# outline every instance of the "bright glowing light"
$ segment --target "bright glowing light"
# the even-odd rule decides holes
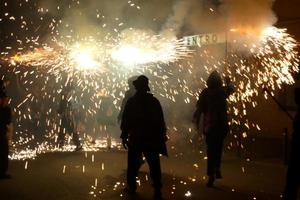
[[[231,27],[230,32],[237,32],[239,30],[235,28],[232,28]]]
[[[286,29],[279,29],[275,27],[271,26],[273,27],[268,27],[263,30],[262,33],[263,37],[272,37],[278,39],[283,38],[286,33],[287,36]]]
[[[98,61],[97,63],[97,58],[95,54],[96,49],[91,47],[82,47],[79,45],[75,45],[72,49],[71,47],[70,57],[70,61],[74,66],[76,69],[81,70],[90,70],[95,69],[101,65]]]
[[[192,195],[193,194],[189,191],[188,190],[185,194],[185,197],[191,197]]]
[[[112,52],[112,58],[117,61],[122,63],[128,66],[129,65],[135,65],[140,64],[149,63],[154,61],[156,56],[155,53],[155,52],[146,51],[145,49],[140,49],[135,47],[127,46],[121,46],[121,47],[117,49]]]
[[[187,48],[182,41],[175,38],[165,38],[161,35],[152,35],[151,33],[140,30],[135,31],[131,30],[124,33],[120,35],[119,42],[112,50],[111,57],[113,61],[120,63],[126,66],[131,65],[144,65],[154,63],[168,63],[173,62],[180,59],[188,57],[192,51]]]
[[[83,67],[86,68],[94,68],[96,65],[96,61],[95,61],[90,53],[91,52],[88,52],[84,50],[78,53],[78,57],[76,58],[75,58],[78,65]]]
[[[111,56],[114,61],[119,62],[125,65],[141,65],[153,63],[166,63],[173,62],[184,57],[188,57],[191,52],[193,52],[184,47],[182,42],[178,40],[170,40],[170,41],[159,39],[155,35],[152,41],[140,41],[139,45],[131,45],[129,44],[121,45],[113,50]]]

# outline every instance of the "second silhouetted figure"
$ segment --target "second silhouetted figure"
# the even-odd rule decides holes
[[[227,115],[227,104],[226,100],[229,95],[233,92],[233,87],[228,78],[226,83],[226,87],[222,87],[222,81],[221,77],[217,71],[213,71],[208,78],[207,83],[207,87],[201,93],[198,100],[197,104],[197,108],[194,114],[194,121],[199,129],[199,122],[202,113],[204,115],[203,122],[203,132],[205,136],[207,148],[207,174],[209,178],[207,185],[209,187],[213,186],[215,178],[222,178],[220,170],[223,145],[223,142],[226,136],[229,129]]]
[[[125,106],[122,118],[121,127],[122,132],[121,136],[124,147],[128,149],[127,187],[128,191],[134,193],[136,190],[136,179],[140,165],[140,158],[142,154],[144,155],[148,164],[150,169],[150,173],[153,183],[155,199],[161,199],[161,171],[159,154],[167,155],[167,149],[165,143],[167,139],[166,132],[166,128],[163,113],[160,103],[151,93],[147,93],[151,90],[148,85],[148,78],[141,74],[133,83],[136,90],[136,94],[128,100]]]
[[[66,132],[72,136],[73,141],[76,146],[76,151],[82,149],[82,145],[80,144],[79,137],[77,130],[75,129],[74,120],[74,116],[71,102],[70,101],[69,97],[71,90],[71,86],[67,85],[64,89],[63,87],[61,99],[59,106],[58,112],[61,116],[60,126],[60,130],[58,135],[58,139],[59,147],[63,147],[64,143],[65,137]]]

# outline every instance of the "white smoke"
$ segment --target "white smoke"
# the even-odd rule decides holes
[[[173,7],[171,15],[170,15],[166,21],[166,22],[162,28],[161,34],[165,37],[169,38],[176,37],[176,36],[184,24],[185,20],[185,18],[191,5],[191,1],[189,0],[184,1],[180,0],[178,0],[174,3]]]
[[[261,30],[266,27],[271,26],[275,23],[277,19],[274,12],[273,13],[272,7],[274,0],[224,0],[220,8],[222,13],[222,17],[224,17],[229,28],[246,28],[256,30]]]

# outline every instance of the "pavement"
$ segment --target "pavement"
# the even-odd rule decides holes
[[[151,181],[149,176],[147,164],[142,166],[138,181],[139,185],[136,195],[130,196],[123,192],[125,185],[126,163],[127,155],[125,150],[110,149],[112,150],[102,150],[95,152],[59,152],[43,154],[33,160],[15,161],[10,161],[9,172],[13,177],[8,180],[0,180],[0,200],[53,200],[118,199],[129,199],[148,200],[152,199],[153,191],[151,187]],[[204,200],[209,199],[226,200],[267,199],[274,200],[279,199],[284,186],[286,169],[280,160],[260,160],[254,161],[247,159],[237,157],[235,153],[231,151],[224,152],[222,169],[223,179],[215,181],[215,188],[207,188],[205,175],[206,169],[205,153],[199,149],[191,149],[179,150],[172,146],[169,150],[170,157],[161,157],[161,163],[163,174],[163,187],[162,191],[164,199],[199,199]]]

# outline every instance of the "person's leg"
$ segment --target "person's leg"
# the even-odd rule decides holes
[[[216,178],[220,179],[221,177],[222,179],[221,170],[221,164],[223,149],[223,139],[220,139],[216,141],[216,145],[215,148],[216,146],[215,157],[215,162]]]
[[[77,131],[74,131],[72,135],[72,138],[73,142],[77,147],[81,145],[80,144],[79,135]]]
[[[5,175],[7,173],[9,160],[8,155],[9,157],[9,147],[8,142],[9,141],[5,140],[4,153],[5,154],[4,161],[4,165]]]
[[[75,144],[73,145],[77,145],[76,146],[77,151],[79,147],[80,149],[81,144],[80,146],[79,135],[76,129],[75,128],[74,122],[70,119],[67,120],[66,128],[68,133],[71,134],[73,143]]]
[[[6,138],[4,137],[2,138],[1,136],[0,141],[0,177],[5,179],[8,168],[8,161],[9,161],[8,157],[9,151],[8,142]]]
[[[133,192],[136,190],[136,177],[138,176],[139,164],[139,158],[141,157],[142,153],[140,150],[134,147],[129,146],[128,149],[128,156],[127,179],[127,184],[132,193]]]
[[[161,180],[161,170],[159,154],[158,153],[148,152],[143,152],[149,166],[150,171],[150,175],[153,182],[153,186],[155,193],[154,192],[155,198],[159,199],[161,196],[161,189],[162,185]]]
[[[215,146],[214,139],[209,137],[206,137],[207,153],[207,175],[209,179],[208,180],[207,185],[208,187],[212,187],[215,180],[216,165],[215,160]]]
[[[107,140],[107,148],[110,149],[111,149],[112,144],[112,140],[111,135],[109,131],[110,130],[106,130]]]
[[[58,132],[58,137],[57,141],[60,147],[62,147],[64,144],[65,133],[65,129],[62,125],[60,128],[59,134]]]
[[[215,162],[216,158],[215,160],[215,144],[212,138],[206,137],[207,153],[207,175],[210,176],[214,176],[215,174],[215,164],[216,166]]]
[[[61,122],[60,129],[58,134],[58,138],[57,140],[60,148],[61,147],[65,144],[64,143],[66,130],[66,121],[64,117],[62,117]]]

